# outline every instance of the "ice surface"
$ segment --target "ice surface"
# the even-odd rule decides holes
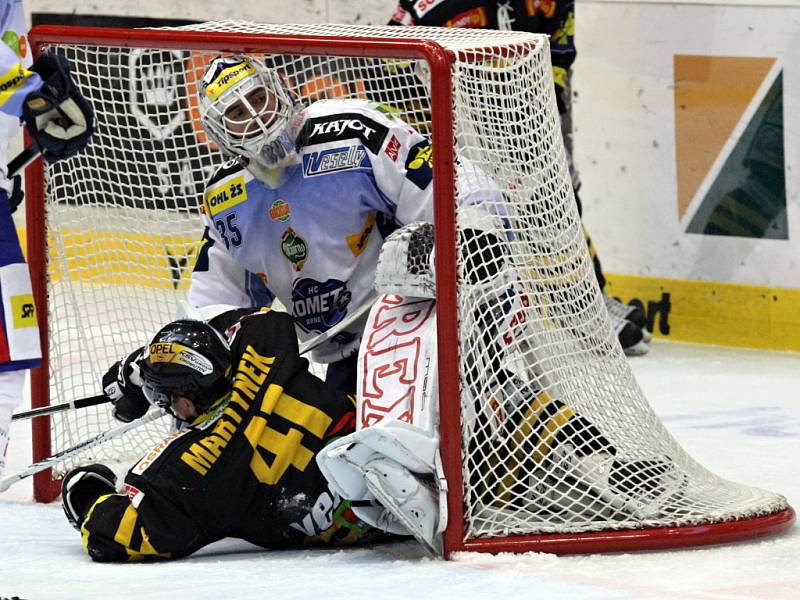
[[[25,482],[0,495],[0,597],[79,599],[102,598],[267,598],[282,600],[306,598],[364,600],[423,598],[463,600],[582,599],[616,598],[653,600],[678,598],[741,600],[745,599],[794,600],[800,597],[800,534],[797,527],[780,537],[719,547],[626,554],[558,557],[544,554],[500,555],[459,554],[451,563],[429,559],[413,542],[364,549],[267,552],[234,540],[216,543],[188,559],[161,564],[97,565],[81,552],[79,535],[69,527],[58,504],[46,506],[32,504],[30,483]],[[727,478],[783,493],[797,509],[800,502],[800,354],[758,352],[655,341],[650,355],[631,361],[644,392],[672,433],[701,464]],[[14,424],[9,472],[29,464],[29,425]]]

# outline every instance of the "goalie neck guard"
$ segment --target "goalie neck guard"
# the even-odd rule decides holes
[[[289,130],[289,124],[297,111],[290,93],[277,73],[256,59],[242,55],[219,57],[212,60],[204,74],[200,88],[201,121],[206,132],[225,153],[235,156],[244,156],[267,168],[275,168],[289,165],[296,157],[295,140]]]
[[[204,322],[186,319],[174,321],[162,328],[145,348],[140,365],[143,382],[142,390],[150,403],[168,410],[175,394],[183,394],[191,399],[200,414],[205,412],[218,400],[230,391],[233,370],[230,348],[223,336],[215,329]]]

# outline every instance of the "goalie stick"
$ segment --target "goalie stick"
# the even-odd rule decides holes
[[[69,410],[79,409],[106,403],[112,401],[104,394],[98,395],[30,410],[13,415],[12,421],[30,419],[53,414]],[[360,306],[354,312],[331,328],[299,346],[299,354],[303,355],[325,342],[355,321],[371,308],[379,296],[374,294]]]
[[[159,410],[152,410],[141,418],[121,425],[101,433],[74,446],[59,452],[41,461],[32,464],[23,470],[8,476],[0,480],[0,492],[4,492],[12,485],[26,478],[36,474],[70,458],[79,453],[122,435],[145,424],[162,417],[166,412]]]
[[[353,323],[371,309],[379,297],[378,293],[373,292],[371,296],[351,314],[341,321],[329,329],[299,346],[299,354],[302,355],[314,349],[334,336]]]

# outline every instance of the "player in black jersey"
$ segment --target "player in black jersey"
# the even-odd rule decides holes
[[[166,409],[190,425],[169,435],[131,468],[125,478],[123,491],[118,494],[114,473],[105,465],[91,465],[73,470],[64,478],[63,507],[71,523],[81,531],[84,548],[93,560],[104,562],[180,558],[224,537],[240,538],[268,549],[385,540],[390,536],[361,522],[330,487],[318,468],[314,457],[325,444],[354,430],[355,416],[354,399],[329,387],[308,371],[308,361],[300,356],[291,316],[264,308],[226,311],[208,322],[181,319],[164,326],[148,344],[114,365],[104,379],[105,392],[114,402],[116,418],[129,421],[144,414],[152,403]]]

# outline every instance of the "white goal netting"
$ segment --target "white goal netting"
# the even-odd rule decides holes
[[[460,207],[455,184],[457,248],[437,246],[437,254],[448,253],[457,260],[459,337],[458,352],[460,384],[463,490],[450,490],[463,498],[463,538],[685,526],[750,518],[779,512],[788,506],[782,496],[719,479],[692,460],[670,436],[645,400],[613,333],[593,271],[571,189],[555,104],[546,38],[529,34],[472,30],[305,25],[299,26],[222,22],[180,29],[213,32],[365,38],[358,58],[337,53],[336,47],[294,52],[265,49],[257,54],[281,73],[302,103],[333,97],[364,97],[431,136],[430,67],[399,52],[396,58],[376,41],[409,38],[434,40],[451,52],[453,140],[434,140],[434,144],[455,144],[456,155],[472,162],[486,178],[486,202],[477,218],[475,207]],[[221,160],[200,129],[196,89],[206,62],[219,53],[181,48],[109,46],[105,44],[50,44],[45,48],[69,57],[77,83],[97,111],[97,132],[85,153],[47,169],[45,199],[49,261],[48,305],[51,402],[64,402],[98,393],[104,370],[120,355],[145,342],[147,337],[175,315],[176,304],[184,295],[202,231],[199,213],[204,182]],[[52,452],[59,451],[113,425],[107,405],[52,417]],[[90,452],[78,460],[133,460],[162,437],[170,423],[159,423]]]

